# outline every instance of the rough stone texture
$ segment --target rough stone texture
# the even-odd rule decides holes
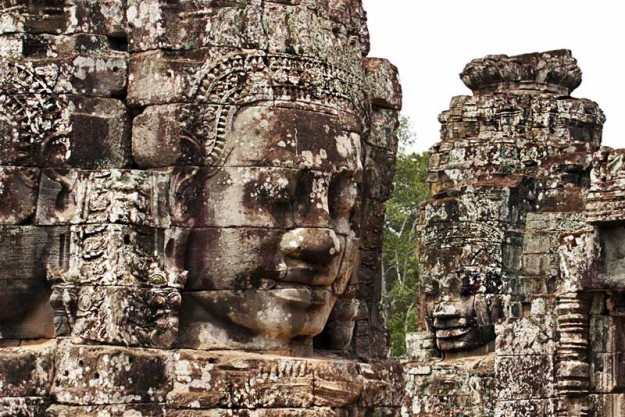
[[[441,141],[431,149],[428,177],[431,197],[421,206],[419,254],[422,271],[422,317],[427,331],[408,336],[406,416],[625,416],[621,394],[624,386],[622,324],[625,282],[622,251],[624,239],[622,198],[624,171],[623,151],[600,147],[604,115],[594,102],[569,96],[581,82],[581,72],[569,51],[562,50],[516,56],[493,55],[470,62],[460,76],[474,94],[452,98],[450,109],[441,113]]]
[[[0,416],[55,417],[101,416],[138,417],[338,417],[397,414],[404,400],[402,368],[388,359],[388,339],[380,302],[382,296],[380,260],[383,204],[392,191],[401,91],[396,68],[383,59],[366,58],[369,48],[366,16],[360,0],[219,0],[52,0],[8,0],[0,2],[0,353]],[[370,208],[377,214],[372,217],[361,215]]]

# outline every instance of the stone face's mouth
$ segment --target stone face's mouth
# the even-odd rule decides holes
[[[325,281],[328,274],[328,267],[306,266],[299,266],[295,267],[289,267],[286,276],[281,281],[299,283],[310,285],[316,285],[320,281]]]
[[[328,288],[324,287],[313,287],[302,285],[298,286],[279,288],[272,290],[274,297],[290,303],[301,305],[310,306],[327,305],[330,301],[331,294]]]
[[[468,326],[453,328],[440,329],[436,329],[435,334],[437,339],[452,339],[464,336],[472,331],[472,327]]]
[[[433,329],[440,348],[449,348],[458,344],[463,344],[470,340],[475,327],[470,319],[463,317],[449,317],[445,318],[435,318],[433,325]]]

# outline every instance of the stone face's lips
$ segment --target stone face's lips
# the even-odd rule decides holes
[[[325,305],[329,302],[330,292],[327,288],[314,288],[306,286],[296,286],[298,287],[282,288],[272,290],[274,296],[279,299],[286,301],[309,306],[316,305]]]
[[[464,327],[444,329],[437,329],[435,334],[438,339],[448,339],[460,337],[465,335],[471,332],[472,327],[466,326]]]
[[[302,284],[312,286],[326,286],[332,284],[336,278],[338,271],[335,267],[338,267],[337,258],[331,258],[327,263],[312,263],[289,257],[286,261],[287,266],[286,271],[283,276],[276,280],[280,282]]]
[[[434,328],[439,329],[448,329],[461,327],[465,327],[469,325],[471,321],[469,318],[463,317],[454,317],[456,318],[438,319],[438,318],[434,320]]]

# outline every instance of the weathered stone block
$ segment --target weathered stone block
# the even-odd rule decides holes
[[[363,194],[365,198],[369,198],[384,202],[389,199],[393,190],[393,180],[395,173],[395,166],[396,156],[392,153],[369,145],[365,145],[365,157],[363,183]]]
[[[559,261],[558,256],[554,254],[528,254],[522,256],[521,273],[525,276],[529,277],[544,276],[553,276],[557,274],[557,268]]]
[[[505,323],[496,326],[496,331],[497,335],[496,342],[496,351],[497,355],[512,356],[550,354],[555,354],[556,347],[555,332],[556,323],[550,315],[542,314],[516,320],[509,320]]]
[[[535,254],[547,254],[551,252],[557,243],[555,240],[556,236],[552,234],[544,233],[536,233],[528,232],[524,234],[523,245],[523,253],[528,255]]]
[[[5,86],[0,90],[4,97],[1,107],[6,116],[0,123],[6,136],[0,148],[0,165],[55,166],[68,165],[87,168],[108,167],[122,167],[128,163],[130,154],[129,120],[125,106],[118,100],[69,95],[64,91],[58,92],[51,90],[54,85],[61,86],[65,85],[54,65],[37,68],[12,64],[5,79],[27,78],[24,84],[33,87],[24,92],[21,84],[17,89]]]
[[[362,234],[361,247],[364,249],[377,249],[382,247],[383,229],[383,222],[386,211],[385,210],[384,203],[373,199],[363,199],[362,214],[362,227],[361,225]]]
[[[46,410],[45,417],[89,417],[101,415],[106,415],[110,417],[124,417],[131,415],[138,417],[165,417],[166,413],[165,407],[161,405],[120,404],[118,405],[90,406],[79,406],[53,405]]]
[[[233,360],[238,366],[238,372],[228,372],[227,378],[230,382],[232,395],[231,400],[234,406],[244,408],[280,408],[284,407],[301,408],[311,407],[313,403],[313,382],[312,365],[306,360],[284,358],[268,360],[259,357],[245,359],[239,362],[232,358],[227,358],[224,364],[225,370],[231,367],[225,364]]]
[[[242,105],[275,99],[277,105],[292,108],[305,108],[321,113],[333,112],[337,110],[358,114],[365,99],[362,80],[359,74],[330,66],[327,62],[293,56],[268,53],[260,51],[233,52],[221,49],[201,50],[181,52],[147,52],[133,55],[130,62],[130,78],[128,96],[129,104],[136,105],[164,104],[191,101],[200,106],[199,110],[192,112],[189,127],[205,119],[201,108],[206,105],[219,105],[223,106]],[[155,80],[160,88],[153,88]]]
[[[377,107],[373,109],[371,117],[371,130],[369,136],[365,138],[365,142],[369,144],[386,150],[394,154],[397,152],[398,146],[398,138],[396,132],[399,123],[397,118],[398,114],[396,110]]]
[[[14,398],[4,398],[0,397],[0,417],[43,417],[48,404],[48,400],[43,398],[22,397]]]
[[[495,406],[494,413],[494,417],[513,417],[536,416],[552,416],[556,415],[556,401],[552,399],[528,399],[530,400],[498,401],[497,401]]]
[[[57,267],[66,264],[68,230],[61,228],[41,228],[29,226],[0,226],[0,260],[3,266],[0,270],[0,281],[2,285],[0,308],[0,339],[17,339],[49,338],[54,336],[52,321],[53,314],[48,301],[50,290],[46,280],[46,271],[49,266]]]
[[[434,336],[431,332],[427,331],[422,332],[408,333],[406,336],[406,355],[409,360],[416,362],[427,362],[438,356]],[[419,375],[423,373],[427,374],[431,373],[431,368],[428,366],[418,366],[414,367],[408,367],[406,371],[409,374]]]
[[[286,54],[293,53],[304,56],[310,56],[355,73],[363,73],[362,58],[362,49],[367,47],[364,43],[369,41],[359,36],[362,28],[362,16],[353,25],[349,24],[345,25],[343,18],[332,21],[315,13],[307,7],[269,2],[263,7],[263,26],[268,38],[268,50],[273,53]],[[361,7],[357,2],[342,2],[336,5],[326,6],[330,8],[355,9]],[[318,7],[325,8],[323,1]]]
[[[356,403],[363,390],[365,383],[358,377],[360,369],[355,362],[341,361],[336,363],[323,363],[315,364],[313,372],[313,405],[317,407],[347,407]],[[379,375],[377,376],[383,378],[383,376]]]
[[[70,138],[69,156],[67,162],[71,166],[90,169],[113,168],[122,168],[128,165],[130,160],[130,119],[125,105],[121,101],[109,99],[93,99],[76,97],[73,101],[74,107],[70,114],[71,133]]]
[[[138,106],[184,102],[188,100],[187,94],[195,88],[190,74],[195,74],[204,64],[222,55],[217,51],[201,49],[187,52],[166,51],[156,50],[132,54],[129,60],[129,76],[127,101],[129,105]]]
[[[555,358],[550,355],[539,354],[539,355],[507,356],[497,356],[495,363],[495,387],[498,400],[522,400],[530,398],[546,398],[554,394],[555,375],[554,364]]]
[[[590,415],[592,417],[620,417],[625,416],[625,394],[591,394],[589,397],[593,406]]]
[[[310,352],[312,338],[323,330],[336,299],[330,287],[322,286],[300,286],[288,284],[276,288],[249,290],[224,290],[183,292],[180,327],[180,346],[187,348],[207,350],[235,348],[254,351],[282,349],[287,352]],[[224,309],[223,305],[232,306]]]
[[[105,36],[79,34],[68,36],[62,35],[58,36],[48,35],[12,35],[11,47],[3,53],[6,58],[10,58],[10,63],[19,65],[27,68],[32,67],[40,71],[45,68],[48,72],[54,70],[60,76],[57,82],[48,84],[49,88],[58,93],[64,92],[89,96],[103,97],[120,96],[125,91],[127,83],[127,65],[128,53],[114,49],[118,46]],[[3,42],[7,43],[9,39],[3,38]],[[35,89],[41,86],[29,86]]]
[[[398,111],[401,110],[402,100],[402,91],[397,68],[385,59],[368,58],[363,60],[363,65],[365,69],[367,90],[374,105],[383,108],[390,108]]]
[[[49,395],[52,379],[53,364],[56,341],[46,341],[18,347],[0,347],[0,397],[33,397],[45,397]],[[3,410],[0,399],[0,416]]]
[[[65,290],[74,294],[75,298],[70,308],[77,302],[79,307],[68,320],[71,324],[71,341],[76,344],[95,343],[114,345],[169,348],[176,342],[178,333],[178,312],[181,301],[181,296],[178,289],[165,287],[157,288],[146,288],[111,286],[81,286],[80,288],[70,287],[58,287],[54,289],[64,293],[58,298],[63,298]],[[58,309],[62,313],[71,309]]]
[[[24,1],[18,0],[6,2],[14,7],[8,7],[3,10],[1,15],[3,24],[0,28],[1,33],[19,32],[38,33],[64,34],[79,33],[99,34],[114,37],[123,36],[126,26],[124,4],[116,0],[105,0],[94,2],[87,0],[82,0]]]
[[[168,361],[167,354],[161,350],[131,349],[116,347],[74,345],[64,342],[59,345],[56,361],[56,374],[52,391],[53,398],[60,403],[71,405],[107,405],[141,403],[161,403],[165,401],[166,395],[172,388],[172,381],[168,373]]]
[[[351,229],[349,221],[353,212],[356,208],[358,193],[356,184],[349,173],[335,175],[321,171],[279,168],[233,167],[224,167],[217,171],[210,168],[175,168],[172,174],[171,198],[172,206],[172,223],[184,227],[252,227],[275,228],[304,227],[324,228],[333,227],[338,234],[348,234]],[[235,200],[239,208],[235,210],[230,210]]]
[[[348,410],[342,409],[312,407],[310,408],[289,408],[245,409],[238,409],[234,410],[230,409],[194,410],[189,409],[183,410],[179,410],[167,408],[167,416],[174,417],[348,417]]]
[[[625,317],[619,317],[593,314],[590,317],[589,331],[590,343],[593,347],[593,351],[597,353],[610,353],[625,352]]]
[[[358,363],[359,370],[358,374],[363,381],[363,388],[359,402],[359,406],[366,408],[374,407],[378,404],[383,404],[390,407],[400,407],[404,401],[403,370],[398,363],[391,361],[375,361],[371,363]]]
[[[199,5],[186,1],[182,1],[171,4],[161,0],[152,0],[146,1],[130,0],[127,5],[127,15],[130,28],[129,47],[132,52],[157,49],[194,49],[211,46],[253,49],[267,49],[267,37],[262,26],[262,9],[260,5],[234,1],[217,3],[203,0]]]
[[[476,417],[488,412],[493,406],[489,404],[481,404],[474,399],[471,395],[451,395],[444,397],[418,396],[414,398],[409,410],[412,416],[419,417],[434,417],[443,416],[447,417],[466,416]]]
[[[599,353],[595,354],[591,362],[591,383],[597,392],[603,393],[622,392],[625,390],[625,365],[623,361],[624,352],[614,352],[612,353]]]
[[[314,169],[337,173],[346,168],[352,171],[361,171],[361,140],[358,134],[344,130],[346,126],[337,116],[311,113],[304,110],[286,109],[264,105],[244,107],[238,110],[215,105],[208,105],[197,108],[180,105],[150,106],[135,120],[133,134],[133,155],[141,167],[158,167],[174,165],[210,166],[216,170],[221,166],[238,167],[252,166]],[[201,123],[190,119],[190,113],[201,113]],[[317,129],[320,125],[324,126],[323,130]]]
[[[273,247],[276,251],[284,231],[268,229],[246,228],[232,228],[214,229],[194,229],[190,231],[187,256],[189,272],[189,282],[186,288],[190,290],[240,289],[264,287],[263,282],[253,282],[256,271],[264,269],[268,271],[265,285],[272,287],[269,270],[275,269],[273,257],[275,253],[264,253],[263,248]],[[237,253],[236,257],[231,255]]]

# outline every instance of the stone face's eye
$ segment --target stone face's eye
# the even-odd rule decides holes
[[[460,292],[461,296],[467,297],[475,294],[480,282],[479,277],[467,275],[462,278],[460,288]]]
[[[349,216],[349,215],[355,206],[358,196],[358,185],[353,181],[349,175],[345,174],[341,174],[333,179],[330,185],[328,193],[328,203],[331,215],[334,217]]]
[[[427,297],[435,297],[439,292],[439,287],[438,282],[435,281],[431,279],[425,278],[422,284],[422,290],[423,294]]]
[[[265,171],[258,174],[257,179],[250,184],[250,192],[259,199],[269,204],[291,203],[294,199],[294,190],[296,179],[291,170],[274,169],[276,170]]]

